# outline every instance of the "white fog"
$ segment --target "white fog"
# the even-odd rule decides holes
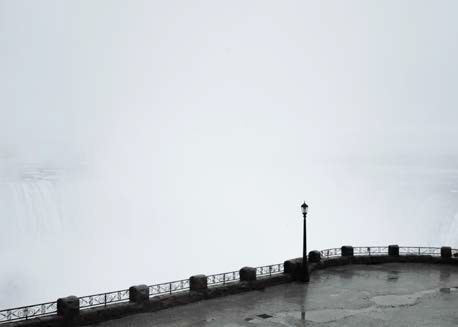
[[[52,1],[0,0],[0,258],[0,308],[52,301],[71,294],[79,296],[126,288],[139,283],[151,284],[185,278],[194,275],[237,270],[241,267],[271,264],[302,255],[302,201],[309,203],[308,242],[309,250],[354,245],[458,246],[458,118],[456,90],[458,80],[457,1],[402,1],[282,1]]]

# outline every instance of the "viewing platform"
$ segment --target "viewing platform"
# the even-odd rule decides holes
[[[447,247],[438,248],[424,247],[403,247],[393,245],[374,247],[356,247],[348,246],[320,251],[311,251],[308,256],[308,269],[312,276],[310,283],[299,282],[303,273],[302,258],[287,260],[283,263],[255,268],[245,267],[237,271],[211,275],[197,275],[185,280],[147,286],[139,285],[123,290],[80,297],[71,296],[52,302],[0,311],[0,321],[3,326],[72,326],[98,324],[102,326],[167,326],[171,325],[190,326],[218,326],[229,323],[233,326],[250,326],[257,324],[272,326],[303,326],[306,321],[308,326],[367,326],[375,323],[382,327],[389,319],[392,326],[394,316],[400,324],[409,322],[408,326],[434,325],[455,326],[458,321],[458,315],[454,309],[458,303],[458,251]],[[418,322],[410,324],[410,319]]]
[[[143,327],[194,326],[276,326],[280,327],[289,326],[340,326],[358,327],[379,326],[432,326],[451,327],[457,325],[458,314],[456,308],[458,304],[458,267],[443,265],[387,263],[382,265],[358,265],[330,267],[313,274],[309,284],[293,282],[270,287],[264,290],[251,292],[199,302],[151,313],[144,313],[102,323],[99,327]]]

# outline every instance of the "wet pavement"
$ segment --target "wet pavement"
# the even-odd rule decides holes
[[[292,283],[271,287],[263,291],[256,291],[209,300],[152,313],[144,313],[106,322],[99,325],[104,327],[189,326],[225,326],[229,327],[246,326],[334,326],[400,326],[438,326],[445,327],[458,325],[458,267],[442,265],[414,264],[384,264],[382,265],[356,265],[336,267],[314,272],[308,285]]]

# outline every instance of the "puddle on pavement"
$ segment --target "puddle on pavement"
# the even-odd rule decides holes
[[[400,295],[388,295],[376,296],[371,299],[377,306],[385,307],[408,306],[414,305],[419,302],[422,297],[429,295],[441,293],[449,293],[458,291],[458,287],[453,287],[449,288],[444,288],[429,290],[422,291],[410,294]]]
[[[272,315],[264,314],[260,314],[258,315],[257,316],[257,317],[265,319],[273,317]]]
[[[320,323],[324,323],[328,322],[335,321],[352,316],[357,314],[369,312],[373,310],[373,307],[367,307],[369,308],[357,309],[331,309],[317,310],[305,311],[305,320]],[[281,317],[291,317],[300,318],[303,320],[301,312],[284,312],[276,315],[276,316]]]
[[[384,295],[372,297],[371,299],[377,306],[386,307],[406,306],[410,306],[416,304],[423,295],[435,293],[437,290],[431,290],[429,291],[417,292],[417,293],[401,295]]]
[[[376,312],[386,308],[392,308],[416,305],[422,297],[442,293],[447,293],[458,292],[458,287],[452,287],[450,288],[444,288],[422,291],[409,294],[397,295],[382,295],[369,298],[368,301],[374,303],[372,306],[359,309],[333,309],[311,310],[305,312],[305,320],[306,320],[318,323],[325,323],[335,321],[359,314],[370,313]],[[292,311],[288,312],[283,312],[275,314],[275,317],[290,317],[304,320],[304,314],[299,311]]]
[[[387,279],[388,281],[393,282],[397,281],[399,278],[399,271],[390,271],[388,274]]]

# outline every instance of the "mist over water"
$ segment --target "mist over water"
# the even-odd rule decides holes
[[[213,2],[199,2],[199,6],[175,2],[164,4],[142,1],[52,2],[0,1],[1,70],[0,85],[0,244],[0,308],[57,300],[71,294],[78,296],[126,288],[139,283],[151,284],[185,278],[194,274],[232,271],[246,265],[254,266],[277,263],[302,254],[302,219],[299,205],[305,200],[309,204],[308,237],[309,250],[354,245],[458,246],[458,169],[455,98],[457,48],[448,41],[456,39],[455,3],[444,1],[432,7],[428,2],[384,3],[382,7],[358,1],[328,4],[294,2],[280,6],[275,2],[234,2],[223,8]]]
[[[1,236],[1,254],[7,264],[2,270],[0,285],[3,291],[2,306],[7,307],[51,300],[66,294],[84,295],[127,287],[136,283],[144,282],[149,284],[182,278],[201,272],[210,273],[233,270],[245,265],[261,265],[282,261],[286,258],[299,256],[301,251],[301,220],[298,204],[299,199],[291,200],[300,189],[308,189],[310,206],[309,225],[309,249],[322,249],[347,244],[362,245],[384,245],[389,244],[433,246],[448,245],[457,246],[457,204],[458,174],[457,170],[435,167],[372,165],[364,167],[354,163],[347,171],[345,162],[310,168],[316,174],[309,185],[294,185],[300,171],[287,172],[293,177],[279,184],[280,190],[266,190],[260,195],[242,189],[224,197],[225,185],[235,182],[224,178],[212,185],[213,194],[197,183],[183,186],[195,190],[196,194],[178,192],[177,200],[184,205],[168,204],[170,213],[156,209],[158,204],[149,205],[140,199],[136,207],[133,199],[140,198],[145,194],[120,194],[111,189],[112,183],[94,176],[67,176],[62,171],[27,168],[26,173],[1,182],[3,225]],[[205,191],[212,202],[197,201]],[[257,204],[253,208],[248,205],[252,200]],[[162,184],[160,188],[167,189],[170,185]],[[198,210],[199,215],[188,212]],[[238,203],[242,203],[245,207],[240,209]],[[99,188],[104,196],[96,193]]]

